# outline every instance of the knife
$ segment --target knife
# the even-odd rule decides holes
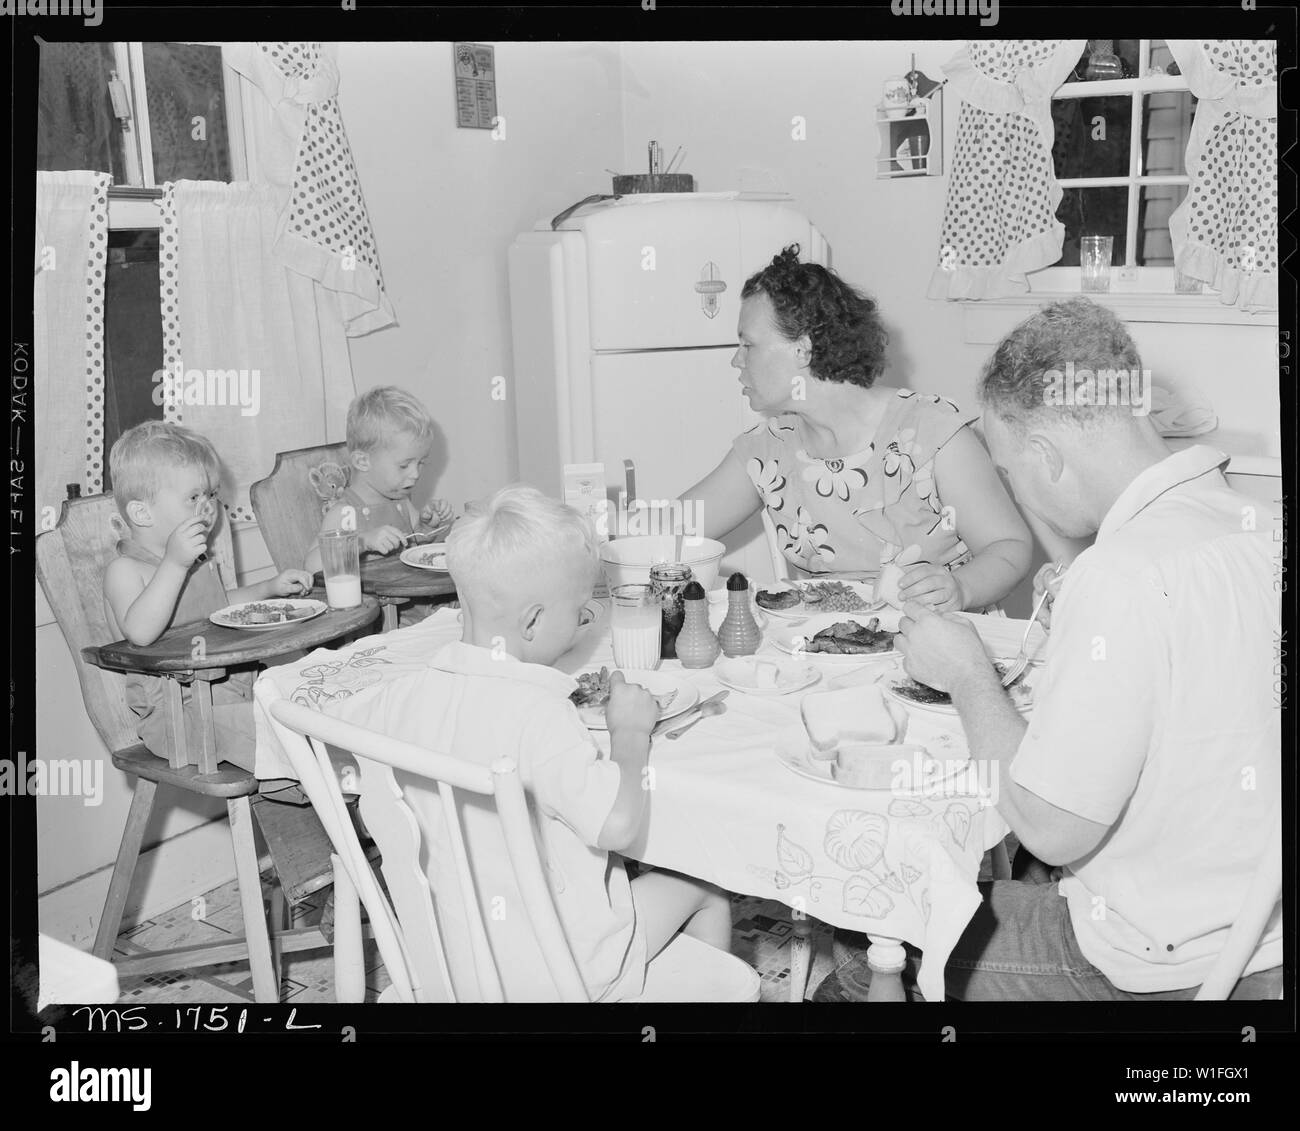
[[[685,724],[693,715],[697,715],[706,704],[723,701],[729,694],[729,690],[724,690],[702,701],[683,714],[660,722],[650,733],[650,737],[655,737],[669,729]]]

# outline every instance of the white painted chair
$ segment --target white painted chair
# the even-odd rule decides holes
[[[765,505],[760,511],[763,529],[772,565],[774,581],[788,580],[792,575],[791,564],[780,549],[775,526],[768,510]]]
[[[1282,850],[1281,835],[1282,819],[1280,802],[1275,811],[1270,833],[1257,871],[1247,891],[1241,908],[1230,930],[1224,947],[1196,996],[1196,1000],[1226,1000],[1240,979],[1247,963],[1258,945],[1274,910],[1282,896]]]
[[[394,985],[382,1000],[409,1002],[501,1002],[508,999],[489,940],[465,843],[457,792],[489,799],[502,833],[532,934],[552,983],[528,999],[589,1000],[545,881],[525,792],[513,759],[499,758],[488,768],[370,731],[284,700],[259,684],[258,692],[271,717],[278,736],[331,837],[348,884],[336,882],[336,956],[340,931],[348,930],[355,941],[360,901],[366,908],[381,955]],[[645,991],[636,1001],[758,1001],[759,975],[742,960],[681,933],[647,967]],[[421,859],[423,833],[416,814],[393,774],[397,769],[435,786],[454,859],[455,891],[434,891]],[[361,815],[381,851],[387,896],[364,857],[345,808],[326,744],[353,753],[360,768]],[[462,924],[473,956],[472,971],[451,972],[441,930],[454,920]]]

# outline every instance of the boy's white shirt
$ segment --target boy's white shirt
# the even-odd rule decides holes
[[[318,707],[331,716],[486,766],[503,755],[516,760],[525,786],[531,789],[543,867],[574,955],[593,1000],[617,1000],[639,995],[645,985],[645,941],[636,926],[629,881],[621,858],[593,847],[617,796],[621,770],[603,757],[567,697],[577,682],[558,670],[505,657],[493,660],[492,651],[460,642],[460,626],[452,616],[437,615],[418,625],[362,640],[346,650],[313,652],[303,663],[263,673],[284,697]],[[469,798],[462,807],[465,840],[474,866],[479,900],[508,1000],[554,1000],[550,979],[532,936],[496,820],[481,803]],[[412,785],[406,792],[429,848],[433,892],[450,891],[449,878],[441,804],[434,790]],[[456,980],[473,984],[473,965],[459,907],[447,900],[437,903],[450,970]],[[283,758],[260,706],[258,714],[259,753],[270,746]]]

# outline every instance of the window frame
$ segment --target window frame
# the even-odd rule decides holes
[[[1159,296],[1174,304],[1201,308],[1203,298],[1216,294],[1202,285],[1199,292],[1180,294],[1175,292],[1176,268],[1136,265],[1136,256],[1140,190],[1147,185],[1191,185],[1190,173],[1148,176],[1142,173],[1143,159],[1141,132],[1143,99],[1150,94],[1191,91],[1184,75],[1148,75],[1153,39],[1138,39],[1139,74],[1133,78],[1066,82],[1051,95],[1051,102],[1090,97],[1130,96],[1131,114],[1128,174],[1121,177],[1085,177],[1057,179],[1061,189],[1123,187],[1129,189],[1126,216],[1126,263],[1114,265],[1110,294]],[[1028,275],[1031,294],[1069,295],[1081,293],[1081,279],[1078,267],[1050,266]]]

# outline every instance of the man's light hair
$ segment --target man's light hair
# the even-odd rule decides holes
[[[127,504],[134,500],[152,503],[159,488],[179,470],[196,467],[206,470],[214,487],[221,477],[220,459],[213,445],[205,436],[179,425],[151,419],[123,432],[110,450],[109,465],[113,494],[119,511],[125,519]]]
[[[1104,376],[1117,370],[1142,371],[1140,355],[1122,320],[1107,307],[1081,297],[1043,306],[1004,337],[984,367],[979,388],[979,401],[1009,427],[1022,435],[1034,425],[1069,424],[1085,429],[1134,419],[1132,412],[1112,404],[1057,404],[1045,395],[1052,374],[1088,370]]]
[[[420,440],[431,439],[434,433],[434,423],[424,405],[413,395],[395,386],[380,386],[356,397],[349,407],[346,424],[346,441],[349,452],[364,451],[369,452],[388,444],[400,435],[411,435]]]
[[[484,502],[471,505],[447,538],[447,565],[460,597],[472,608],[497,606],[531,576],[545,577],[555,568],[572,575],[576,584],[591,585],[600,567],[598,549],[591,522],[575,509],[528,486],[517,484],[502,488]]]

